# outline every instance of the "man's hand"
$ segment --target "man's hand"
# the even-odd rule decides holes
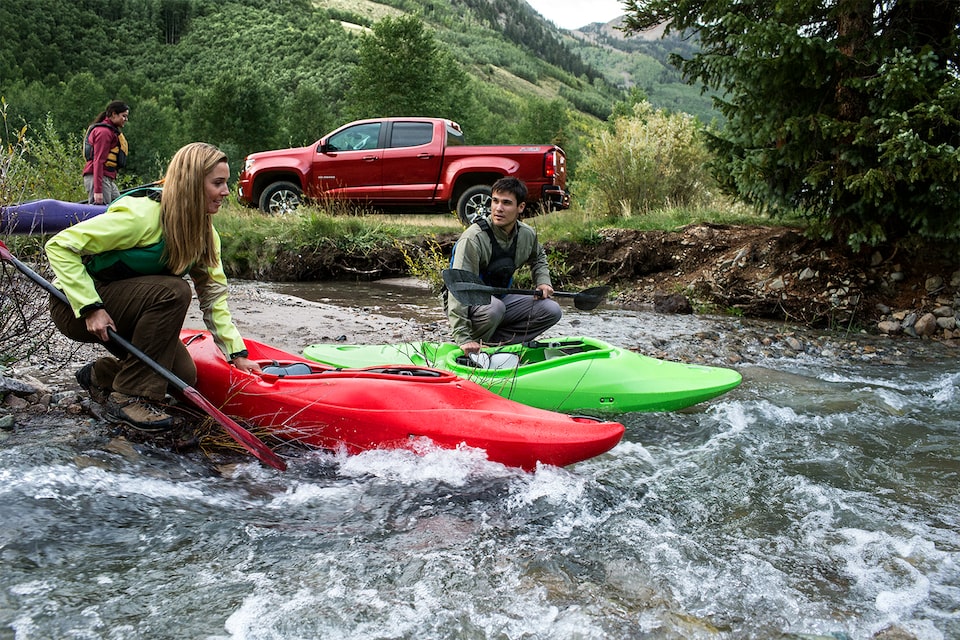
[[[552,297],[554,293],[554,290],[552,286],[548,284],[542,284],[535,287],[538,292],[537,296],[538,298],[547,299]]]
[[[462,345],[461,344],[461,348],[466,355],[479,353],[481,348],[481,344],[476,341],[471,341]]]

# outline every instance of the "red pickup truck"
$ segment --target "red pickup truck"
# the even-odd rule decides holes
[[[562,148],[552,145],[466,146],[460,126],[451,120],[432,118],[399,117],[356,121],[343,126],[307,147],[253,153],[246,157],[238,182],[238,198],[242,203],[260,208],[266,214],[280,214],[296,208],[304,198],[314,200],[345,200],[382,208],[420,210],[456,210],[459,219],[466,225],[489,210],[490,184],[501,177],[515,176],[524,181],[529,191],[527,207],[530,213],[569,208],[570,197],[566,189],[566,159]]]

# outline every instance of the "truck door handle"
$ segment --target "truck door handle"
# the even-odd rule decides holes
[[[434,155],[429,153],[421,153],[417,155],[417,159],[422,159],[426,160],[431,159],[435,156]]]
[[[377,160],[379,158],[375,155],[367,155],[369,156],[364,156],[362,159],[366,162],[373,162]]]

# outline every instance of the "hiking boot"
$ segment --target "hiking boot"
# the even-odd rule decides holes
[[[96,384],[93,379],[93,374],[94,362],[89,362],[78,370],[75,375],[77,381],[81,388],[85,390],[93,401],[101,405],[105,403],[110,391]]]
[[[168,431],[175,426],[175,419],[158,406],[143,398],[112,392],[107,399],[106,412],[109,417],[140,431],[154,433]]]

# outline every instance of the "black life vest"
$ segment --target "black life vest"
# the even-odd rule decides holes
[[[515,234],[509,249],[503,249],[495,237],[494,232],[486,218],[481,218],[475,223],[486,232],[490,239],[492,248],[491,258],[486,268],[479,275],[485,284],[492,287],[505,288],[510,286],[516,267],[515,258],[519,233]]]
[[[92,131],[98,127],[106,127],[110,129],[117,135],[118,143],[110,151],[104,164],[107,169],[114,170],[125,167],[127,163],[128,144],[124,135],[117,127],[108,122],[100,122],[92,125],[87,129],[84,140],[83,151],[84,158],[87,162],[93,160],[94,151],[90,138]]]

